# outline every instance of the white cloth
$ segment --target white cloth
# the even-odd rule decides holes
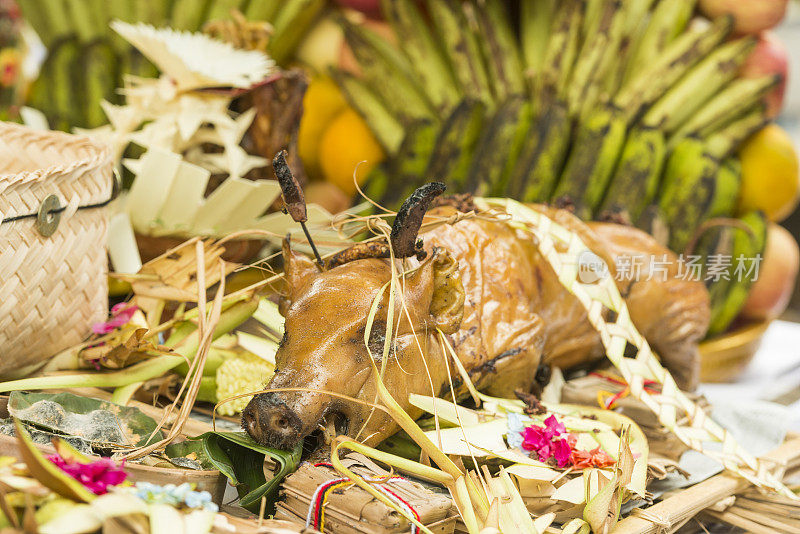
[[[798,399],[787,405],[788,413],[787,430],[800,432],[800,363],[800,324],[782,321],[774,321],[766,331],[760,347],[751,363],[735,382],[726,384],[701,384],[699,391],[714,405],[725,405],[747,400],[778,400],[781,396]]]

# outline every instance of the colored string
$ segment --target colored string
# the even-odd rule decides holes
[[[319,531],[324,532],[325,515],[324,511],[330,494],[336,490],[351,486],[355,483],[347,478],[335,478],[318,486],[312,495],[306,518],[306,527],[312,526]],[[375,488],[389,498],[397,503],[399,507],[420,522],[420,516],[413,506],[393,491],[384,485],[391,482],[396,482],[406,480],[402,477],[396,476],[371,478],[363,477],[366,482],[375,484]],[[315,467],[326,467],[333,468],[332,464],[325,462],[314,464]],[[415,534],[419,531],[417,525],[411,524],[411,534]]]

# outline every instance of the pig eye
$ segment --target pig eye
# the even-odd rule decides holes
[[[278,348],[279,348],[283,347],[287,342],[288,344],[288,334],[285,330],[279,343]]]

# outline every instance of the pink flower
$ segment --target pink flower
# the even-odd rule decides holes
[[[546,427],[547,432],[551,438],[559,436],[566,431],[564,424],[560,422],[556,419],[554,415],[550,415],[544,422]]]
[[[51,461],[63,471],[73,478],[77,480],[90,491],[97,495],[102,495],[108,492],[108,487],[119,485],[125,481],[127,477],[127,473],[119,466],[111,460],[103,458],[93,462],[84,464],[80,463],[67,463],[58,454],[47,457]]]
[[[570,464],[572,451],[577,439],[576,435],[566,433],[565,425],[557,420],[553,414],[543,421],[546,426],[542,427],[533,425],[525,428],[521,433],[523,437],[522,449],[529,451],[536,451],[539,461],[545,462],[553,458],[560,469]]]
[[[571,466],[577,469],[584,469],[590,467],[596,467],[600,468],[614,465],[615,461],[599,447],[590,451],[584,451],[575,449],[578,437],[572,433],[567,433],[565,425],[552,415],[544,420],[545,427],[534,425],[527,427],[520,433],[523,438],[522,448],[527,451],[536,452],[539,461],[544,462],[551,460],[560,468]]]
[[[566,439],[561,439],[554,442],[553,455],[559,468],[567,467],[571,460],[572,448]]]
[[[544,428],[536,426],[529,426],[524,429],[522,433],[523,438],[522,449],[530,451],[537,450],[537,451],[544,447],[549,443],[550,439],[546,434],[546,432]]]
[[[119,303],[112,307],[111,312],[111,318],[106,322],[92,324],[92,331],[96,334],[102,335],[110,333],[115,329],[128,323],[138,309],[138,306],[125,303]]]

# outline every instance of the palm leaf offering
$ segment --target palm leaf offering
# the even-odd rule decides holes
[[[271,58],[259,51],[238,49],[202,34],[156,29],[150,26],[116,22],[111,26],[123,38],[155,62],[162,74],[160,78],[126,78],[122,90],[124,104],[116,105],[105,99],[101,105],[111,124],[83,132],[99,139],[112,139],[115,156],[134,179],[119,208],[130,218],[130,226],[119,224],[112,227],[112,238],[123,241],[123,234],[131,227],[139,236],[221,236],[250,229],[251,235],[277,242],[293,224],[289,218],[271,209],[280,193],[279,184],[263,175],[268,160],[243,149],[246,134],[261,151],[288,146],[295,153],[291,140],[297,129],[295,117],[305,86],[302,80],[278,72]],[[321,240],[331,237],[330,225],[333,215],[317,204],[309,207],[309,226]],[[268,94],[271,108],[262,102],[266,97],[253,97],[252,106],[242,113],[231,112],[237,89]],[[131,252],[123,250],[112,253],[112,261],[123,266]],[[271,101],[286,97],[290,90],[297,103],[274,106]],[[281,75],[291,82],[270,92],[271,84],[282,84]],[[213,56],[218,66],[204,60]],[[140,157],[122,157],[132,151]]]
[[[115,20],[110,27],[156,65],[162,73],[168,76],[176,82],[176,88],[179,92],[206,87],[226,87],[247,88],[267,77],[274,69],[274,62],[263,54],[255,51],[239,50],[226,43],[189,32],[176,32],[170,29],[158,29],[146,24],[132,25]]]

